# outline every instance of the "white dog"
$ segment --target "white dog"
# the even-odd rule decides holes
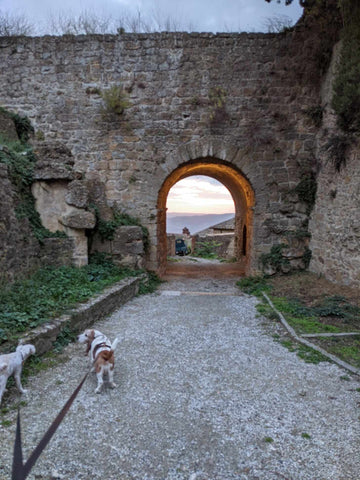
[[[90,364],[93,368],[91,370],[96,372],[98,383],[95,393],[100,393],[104,382],[104,375],[108,374],[110,387],[115,389],[116,385],[113,381],[114,368],[115,362],[114,355],[114,351],[118,343],[118,339],[116,338],[113,343],[103,334],[100,331],[92,329],[88,329],[78,336],[78,342],[87,344],[86,355],[89,354]]]
[[[2,397],[6,389],[6,384],[9,377],[13,375],[15,379],[16,385],[18,389],[21,393],[26,393],[26,390],[24,390],[21,383],[21,379],[22,367],[24,362],[30,355],[35,354],[36,348],[31,344],[27,344],[25,345],[19,345],[14,352],[7,354],[0,355],[0,405],[1,403]]]

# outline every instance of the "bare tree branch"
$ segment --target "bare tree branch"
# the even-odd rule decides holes
[[[34,27],[25,15],[21,14],[11,14],[4,12],[0,11],[0,36],[12,36],[31,35],[34,31]]]

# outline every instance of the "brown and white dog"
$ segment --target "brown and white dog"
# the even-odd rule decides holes
[[[22,386],[21,381],[22,366],[25,361],[30,355],[35,354],[35,346],[31,344],[24,345],[19,345],[14,352],[7,354],[0,355],[0,405],[2,398],[3,394],[6,390],[6,386],[7,380],[10,376],[14,376],[16,385],[20,393],[26,393]]]
[[[89,355],[90,364],[93,368],[91,370],[96,372],[98,383],[95,393],[100,393],[104,382],[104,375],[107,374],[109,379],[109,384],[111,388],[115,388],[116,384],[113,382],[114,366],[115,362],[114,355],[114,351],[118,343],[118,339],[116,338],[113,343],[103,334],[100,331],[92,329],[88,329],[78,336],[78,342],[85,343],[87,347],[85,355]]]

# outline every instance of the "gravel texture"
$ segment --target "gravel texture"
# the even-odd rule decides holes
[[[273,340],[271,333],[277,328],[256,314],[255,305],[257,300],[238,291],[233,280],[182,280],[166,282],[155,294],[136,297],[95,327],[113,339],[117,336],[122,340],[116,351],[115,391],[107,388],[100,394],[95,394],[96,378],[91,374],[67,416],[30,475],[30,479],[199,480],[278,480],[358,480],[360,469],[359,380],[331,363],[308,364]],[[25,460],[86,372],[87,366],[83,345],[71,344],[62,355],[64,362],[30,379],[26,396],[27,405],[21,408]],[[15,427],[14,422],[11,426],[1,427],[0,480],[9,479]],[[1,418],[14,420],[17,412],[13,411]]]

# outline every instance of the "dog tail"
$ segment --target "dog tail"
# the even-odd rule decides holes
[[[119,342],[118,338],[116,338],[112,344],[111,346],[111,350],[113,351],[115,350],[117,345]]]

